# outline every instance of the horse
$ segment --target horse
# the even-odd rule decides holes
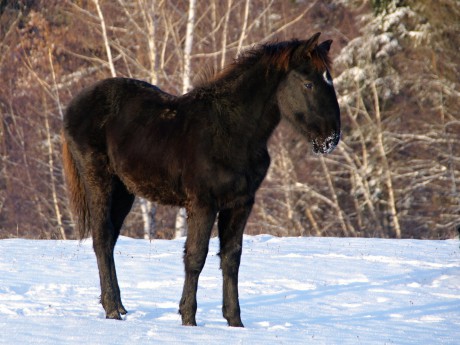
[[[184,248],[185,279],[179,309],[183,325],[196,326],[197,294],[198,280],[206,259],[212,229],[216,219],[220,244],[219,252],[223,281],[223,315],[229,326],[242,327],[238,290],[238,275],[242,251],[242,238],[246,223],[255,201],[255,195],[265,176],[270,164],[267,141],[281,120],[286,119],[310,142],[315,153],[324,154],[331,152],[340,140],[340,111],[330,73],[331,61],[328,55],[332,40],[318,43],[320,32],[305,40],[296,39],[256,45],[238,56],[230,65],[208,78],[184,95],[174,96],[146,82],[127,78],[113,78],[102,80],[83,90],[69,103],[63,120],[62,139],[63,164],[73,217],[81,239],[92,235],[99,273],[102,305],[108,319],[119,319],[128,312],[122,304],[113,255],[115,245],[125,218],[130,211],[136,195],[158,203],[186,207],[188,231]]]

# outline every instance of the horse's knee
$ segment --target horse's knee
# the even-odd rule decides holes
[[[187,272],[195,272],[200,273],[202,270],[205,264],[207,253],[207,249],[202,249],[197,251],[193,251],[185,249],[184,252],[184,262],[185,268]]]
[[[185,268],[187,272],[196,272],[200,273],[205,264],[206,258],[208,253],[209,241],[208,237],[199,240],[193,239],[188,238],[184,250],[184,262]]]
[[[224,272],[231,273],[237,273],[239,268],[241,259],[242,249],[241,245],[238,244],[230,248],[222,248],[219,254],[221,261],[221,268]]]

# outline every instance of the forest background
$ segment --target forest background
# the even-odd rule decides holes
[[[454,238],[460,225],[460,2],[456,0],[382,0],[378,1],[340,0],[313,1],[289,0],[176,0],[0,0],[0,238],[16,237],[37,238],[77,238],[69,211],[61,163],[60,132],[63,114],[68,103],[82,88],[98,80],[112,76],[134,77],[153,83],[169,93],[180,94],[188,90],[205,65],[217,70],[232,62],[239,52],[259,43],[297,38],[304,40],[320,30],[322,39],[333,39],[334,81],[342,112],[343,138],[336,150],[327,156],[315,156],[309,147],[293,130],[283,124],[276,131],[270,143],[272,166],[257,196],[256,204],[246,229],[247,234],[267,233],[279,236],[347,236],[437,239]],[[133,237],[174,238],[177,209],[159,206],[138,198],[121,234]]]

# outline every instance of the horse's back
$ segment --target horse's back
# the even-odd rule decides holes
[[[119,119],[122,114],[122,109],[130,106],[130,104],[140,104],[139,99],[149,99],[152,104],[157,103],[159,107],[162,107],[171,100],[173,96],[166,94],[157,87],[146,82],[138,80],[125,78],[110,78],[98,82],[82,90],[70,103],[66,111],[64,118],[64,135],[69,139],[77,144],[82,144],[93,146],[99,146],[103,145],[106,138],[106,129],[110,122]],[[134,117],[136,108],[129,116]]]

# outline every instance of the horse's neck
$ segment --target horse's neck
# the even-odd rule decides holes
[[[256,140],[267,140],[281,119],[276,101],[276,92],[282,76],[274,71],[268,74],[266,68],[261,68],[244,73],[233,79],[226,88],[228,92],[226,96],[233,104],[231,109],[227,109],[228,114],[223,114],[222,118],[232,122],[232,125],[239,128],[241,135],[245,135]]]

